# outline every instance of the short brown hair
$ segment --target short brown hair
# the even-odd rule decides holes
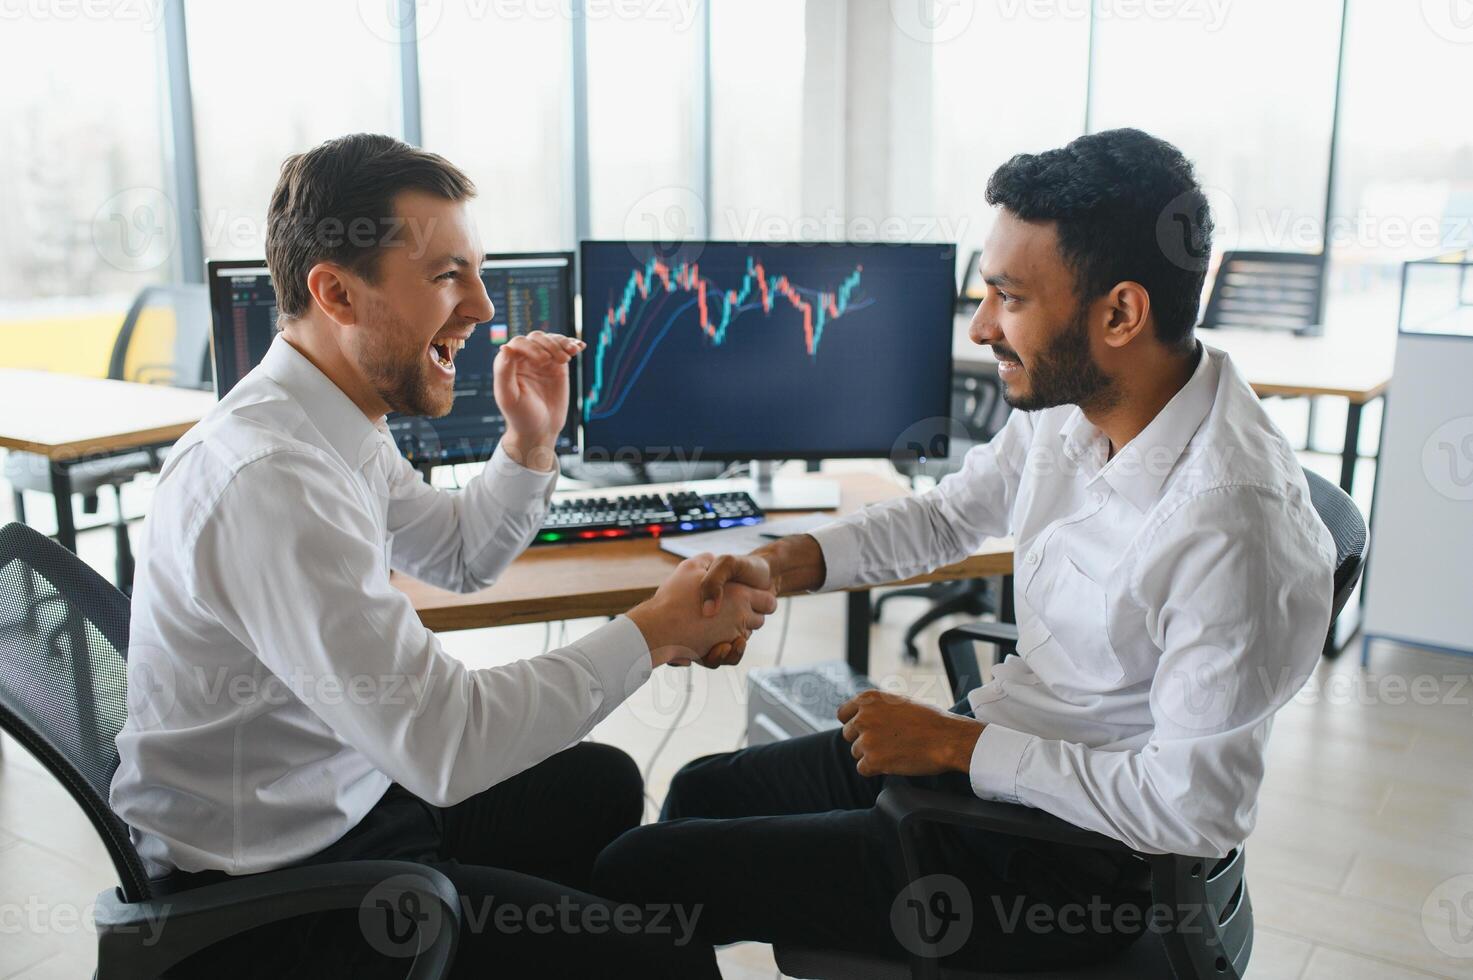
[[[307,272],[320,261],[339,263],[371,283],[376,280],[381,249],[402,241],[392,205],[397,194],[418,189],[456,202],[476,195],[473,181],[444,158],[385,135],[355,134],[332,139],[286,160],[270,202],[267,222],[266,253],[281,317],[298,317],[308,312],[312,301],[307,285]]]

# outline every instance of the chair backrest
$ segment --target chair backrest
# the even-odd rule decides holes
[[[1217,978],[1239,980],[1244,976],[1253,943],[1253,916],[1245,874],[1245,850],[1240,846],[1219,861],[1175,855],[1162,855],[1151,858],[1153,913],[1174,916],[1176,927],[1161,934],[1174,973],[1180,978]]]
[[[126,901],[149,898],[148,878],[125,825],[111,810],[107,799],[118,760],[115,739],[126,718],[126,656],[129,620],[129,599],[68,550],[24,524],[12,523],[0,528],[0,728],[21,743],[64,785],[100,834],[118,873]]]
[[[1003,396],[1001,380],[994,374],[957,374],[953,378],[950,418],[960,422],[967,432],[966,438],[958,438],[954,432],[948,457],[944,459],[928,459],[924,462],[896,461],[895,468],[903,475],[913,478],[924,475],[936,479],[960,470],[965,453],[975,445],[989,441],[1002,429],[1011,411]]]
[[[209,354],[210,317],[207,287],[201,284],[163,284],[149,286],[140,291],[126,314],[113,348],[108,369],[108,378],[202,390],[211,389],[213,384]]]
[[[1306,335],[1320,333],[1321,307],[1325,273],[1324,254],[1275,251],[1228,251],[1223,254],[1211,291],[1201,327],[1246,327],[1290,331]]]
[[[1368,538],[1366,523],[1358,508],[1347,494],[1332,482],[1305,468],[1305,474],[1314,508],[1330,532],[1336,548],[1336,561],[1331,620],[1332,624],[1341,612],[1358,582],[1364,567]]]

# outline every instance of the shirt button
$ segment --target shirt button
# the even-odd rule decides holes
[[[1025,561],[1029,564],[1036,564],[1038,561],[1038,556],[1036,551],[1029,551],[1025,557]]]

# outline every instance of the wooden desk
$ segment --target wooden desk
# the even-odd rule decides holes
[[[1375,399],[1384,397],[1391,378],[1393,353],[1389,337],[1385,344],[1368,344],[1358,337],[1331,333],[1323,336],[1302,337],[1284,332],[1241,328],[1200,329],[1197,336],[1206,344],[1226,351],[1258,396],[1326,396],[1344,398],[1348,404],[1345,438],[1341,455],[1340,486],[1349,494],[1353,484],[1355,462],[1359,457],[1360,424],[1364,406]],[[967,334],[969,318],[958,316],[954,326],[953,359],[959,370],[995,372],[997,363],[990,349],[973,344]]]
[[[52,492],[55,502],[59,542],[74,552],[76,547],[69,470],[78,463],[128,450],[167,445],[177,440],[217,402],[213,393],[48,372],[0,369],[0,448],[37,454],[49,460]]]
[[[425,626],[440,631],[620,614],[652,594],[680,559],[659,549],[657,541],[647,538],[565,545],[547,545],[531,548],[514,562],[493,587],[474,593],[457,595],[395,572],[392,582],[410,597]],[[977,554],[960,563],[906,581],[916,583],[1012,574],[1012,539],[989,541]],[[864,474],[828,474],[822,478],[838,481],[843,492],[838,517],[869,504],[907,494],[905,488],[880,476]],[[847,655],[851,665],[862,673],[868,669],[869,589],[850,590],[847,632]],[[773,514],[772,519],[784,519],[795,514]]]

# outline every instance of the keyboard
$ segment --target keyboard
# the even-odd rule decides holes
[[[702,494],[691,490],[667,493],[645,493],[553,501],[540,531],[532,544],[544,544],[689,533],[759,523],[765,519],[764,513],[747,492],[729,492]]]

